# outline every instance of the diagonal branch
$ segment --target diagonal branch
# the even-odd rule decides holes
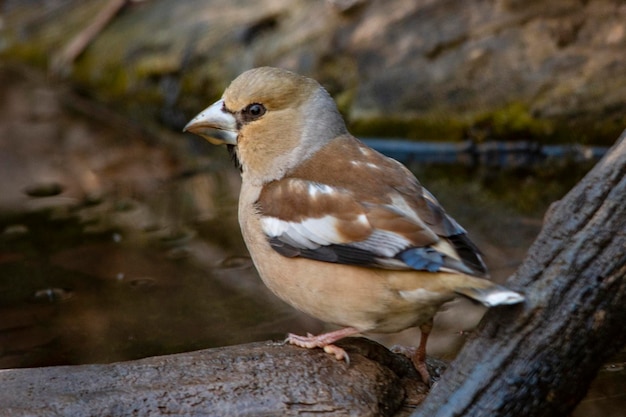
[[[511,287],[525,292],[528,302],[516,308],[493,309],[487,313],[479,330],[413,416],[568,416],[583,397],[600,367],[626,344],[626,278],[626,130],[608,153],[581,182],[550,210],[541,233],[531,248],[524,263],[509,281]]]

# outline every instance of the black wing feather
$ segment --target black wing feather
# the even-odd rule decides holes
[[[295,247],[283,241],[278,237],[269,238],[269,243],[274,250],[280,254],[287,257],[302,257],[320,261],[361,266],[381,266],[376,260],[375,254],[367,250],[362,249],[345,245],[332,244],[313,249]]]

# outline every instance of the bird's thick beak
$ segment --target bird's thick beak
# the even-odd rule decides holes
[[[237,145],[237,125],[236,120],[233,114],[224,109],[224,102],[222,98],[198,114],[184,127],[183,132],[188,131],[203,137],[213,144],[218,145],[222,144]]]

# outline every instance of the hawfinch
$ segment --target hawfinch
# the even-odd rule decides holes
[[[233,81],[218,101],[197,115],[183,129],[203,137],[214,144],[225,144],[241,172],[242,182],[238,212],[242,234],[253,261],[264,283],[280,298],[296,308],[323,321],[341,326],[341,330],[314,336],[288,335],[286,342],[306,348],[319,347],[341,359],[349,360],[346,351],[332,344],[343,337],[366,332],[396,332],[418,325],[423,336],[412,360],[425,381],[429,378],[424,362],[426,343],[433,317],[442,304],[461,294],[489,306],[523,302],[522,295],[487,281],[487,271],[479,252],[462,227],[446,213],[432,194],[424,188],[406,167],[366,146],[350,134],[331,96],[316,81],[282,69],[263,67],[247,71]]]

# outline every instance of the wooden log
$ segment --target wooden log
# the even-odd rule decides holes
[[[591,382],[602,365],[626,344],[626,164],[626,131],[603,159],[561,200],[553,205],[546,217],[544,226],[522,265],[509,281],[509,286],[526,293],[527,303],[513,308],[494,308],[486,314],[479,330],[463,350],[414,416],[516,416],[568,416],[586,393]]]
[[[0,370],[0,414],[14,416],[110,416],[146,415],[209,416],[291,416],[314,415],[343,416],[394,416],[405,407],[405,416],[423,399],[427,390],[408,359],[390,352],[386,348],[367,339],[349,338],[341,344],[351,356],[350,366],[318,349],[310,350],[274,342],[261,342],[110,364],[47,367],[41,368]],[[437,374],[442,368],[431,367],[430,371]]]

